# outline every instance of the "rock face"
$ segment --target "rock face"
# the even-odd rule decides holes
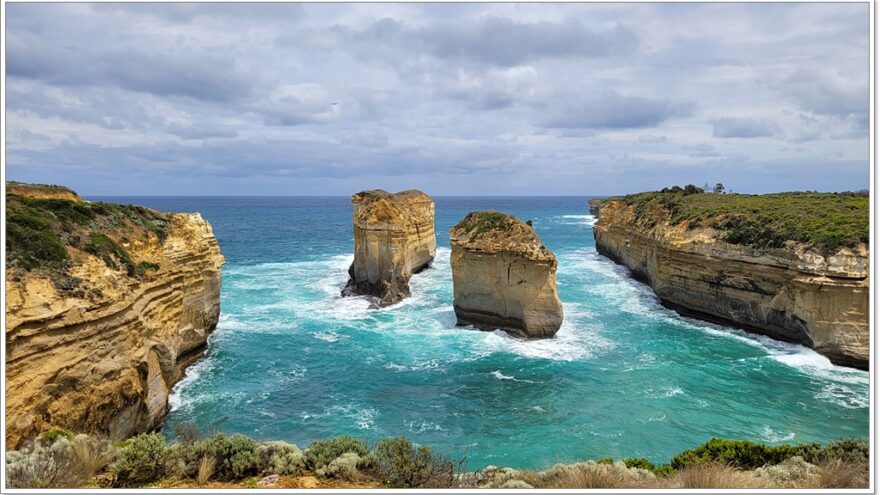
[[[782,248],[757,248],[725,242],[720,232],[705,226],[672,225],[668,222],[639,218],[633,207],[620,200],[606,200],[594,229],[597,250],[602,254],[628,267],[633,276],[649,284],[664,304],[684,314],[739,327],[778,339],[798,343],[813,348],[836,364],[867,369],[869,361],[869,254],[867,245],[841,249],[833,255],[823,255],[805,245],[789,242]]]
[[[589,213],[597,217],[598,218],[599,213],[601,209],[602,204],[604,201],[604,199],[597,198],[593,198],[588,201]]]
[[[471,325],[484,330],[501,329],[513,335],[528,338],[548,338],[555,335],[563,322],[563,309],[557,294],[556,277],[557,260],[554,254],[544,246],[531,226],[510,215],[489,211],[471,213],[450,230],[451,257],[454,291],[454,307],[458,325]]]
[[[14,229],[23,214],[35,215],[58,232],[68,259],[55,263],[45,258],[38,268],[20,269],[21,245],[6,244],[16,257],[6,282],[6,392],[7,448],[14,448],[48,428],[57,427],[109,436],[116,440],[160,427],[167,412],[169,390],[182,376],[185,368],[203,355],[209,333],[217,325],[220,308],[221,265],[225,262],[209,224],[198,214],[164,214],[143,208],[99,203],[62,202],[7,196],[7,228]],[[64,211],[74,211],[82,216],[69,223]],[[17,239],[27,236],[19,231]]]
[[[355,256],[349,271],[350,278],[342,295],[368,295],[376,297],[378,306],[386,306],[396,303],[410,295],[409,281],[412,275],[428,267],[435,257],[436,245],[434,226],[434,201],[427,195],[415,189],[392,194],[382,190],[371,190],[352,195]]]

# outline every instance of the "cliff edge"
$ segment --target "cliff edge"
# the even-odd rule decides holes
[[[185,368],[200,357],[206,346],[208,333],[215,328],[219,317],[222,256],[210,225],[198,214],[166,214],[138,206],[83,202],[71,191],[61,194],[59,190],[16,184],[7,188],[6,371],[7,448],[14,448],[48,428],[59,427],[105,435],[116,440],[160,427],[167,411],[169,390],[182,376]]]
[[[869,291],[868,198],[842,194],[788,193],[765,195],[715,194],[685,194],[681,192],[656,192],[606,199],[593,229],[598,252],[629,268],[633,276],[649,284],[664,304],[687,315],[734,326],[813,348],[836,364],[865,369],[869,368]]]
[[[532,227],[513,216],[493,211],[471,212],[450,230],[451,264],[453,275],[454,307],[458,325],[471,325],[484,330],[501,329],[513,335],[528,338],[549,338],[556,334],[563,321],[563,309],[557,294],[555,273],[557,266],[556,257],[541,241]]]
[[[416,190],[410,190],[392,194],[382,190],[370,190],[352,195],[354,243],[354,260],[349,270],[350,277],[342,295],[368,295],[376,297],[378,306],[386,306],[396,303],[410,295],[409,281],[412,275],[428,267],[436,255],[436,243],[434,227],[434,201],[426,194]]]

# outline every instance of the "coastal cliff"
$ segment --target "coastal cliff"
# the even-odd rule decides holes
[[[811,347],[837,364],[865,369],[869,368],[869,267],[867,198],[833,194],[797,193],[758,196],[752,195],[688,194],[670,192],[642,194],[604,200],[594,232],[598,252],[629,268],[633,276],[649,284],[664,304],[679,312]]]
[[[410,295],[409,281],[412,275],[428,267],[436,255],[436,243],[434,227],[434,201],[427,195],[415,189],[392,194],[382,190],[372,190],[358,193],[352,196],[354,241],[354,260],[349,269],[350,277],[342,295],[368,295],[376,297],[378,306],[387,306],[396,303]]]
[[[484,330],[501,329],[513,335],[528,338],[549,338],[556,334],[563,321],[563,309],[557,294],[555,273],[557,266],[556,257],[540,240],[531,226],[510,215],[492,211],[471,212],[450,231],[451,264],[453,275],[454,305],[458,325],[471,325]]]
[[[167,214],[136,206],[85,202],[66,188],[19,185],[8,188],[7,203],[6,358],[7,448],[14,448],[48,428],[59,427],[121,439],[160,427],[167,411],[169,390],[181,379],[185,368],[199,358],[206,346],[208,334],[217,325],[220,308],[221,265],[225,262],[210,226],[199,214]]]

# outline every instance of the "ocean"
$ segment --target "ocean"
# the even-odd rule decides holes
[[[470,469],[493,465],[534,469],[583,459],[645,457],[658,464],[713,437],[776,443],[824,442],[844,437],[867,438],[869,426],[869,373],[835,366],[808,348],[682,317],[663,307],[647,286],[628,277],[625,269],[596,254],[586,197],[436,197],[437,257],[431,268],[412,277],[412,297],[382,310],[371,309],[364,298],[340,298],[354,250],[349,197],[99,197],[90,199],[145,205],[161,211],[200,212],[211,223],[225,257],[220,322],[210,339],[207,354],[173,390],[165,431],[173,439],[173,423],[191,422],[206,432],[243,433],[259,439],[281,439],[304,447],[313,440],[348,434],[369,440],[402,435],[467,462]],[[566,316],[555,339],[522,342],[501,332],[485,332],[454,326],[448,229],[470,211],[493,208],[533,220],[537,233],[558,258],[558,288]]]

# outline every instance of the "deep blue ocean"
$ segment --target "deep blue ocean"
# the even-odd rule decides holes
[[[869,425],[869,373],[835,366],[809,349],[682,317],[662,307],[648,287],[629,278],[625,269],[596,254],[586,197],[436,197],[437,257],[432,267],[411,279],[412,297],[392,307],[374,311],[365,299],[339,297],[353,254],[350,198],[346,197],[117,197],[94,199],[139,204],[163,211],[200,212],[211,223],[224,255],[221,317],[205,358],[191,368],[174,390],[165,430],[172,436],[174,422],[192,422],[205,431],[241,432],[260,439],[283,439],[304,447],[312,440],[348,434],[371,440],[399,434],[467,461],[472,469],[490,464],[535,469],[555,463],[593,458],[641,456],[659,463],[712,437],[743,438],[769,443],[827,441],[843,437],[867,438]],[[471,210],[498,209],[533,221],[538,234],[559,259],[558,285],[565,312],[564,326],[553,340],[521,342],[504,334],[454,327],[448,229]]]

